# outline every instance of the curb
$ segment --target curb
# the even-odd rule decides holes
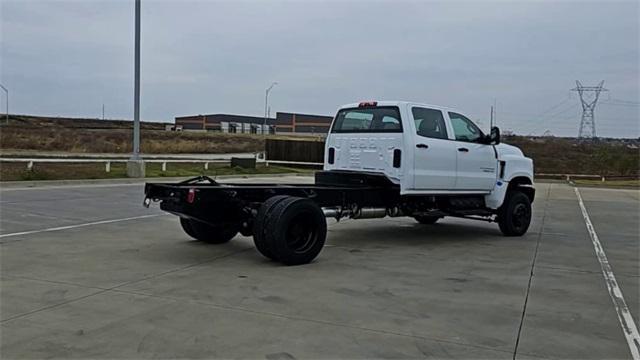
[[[0,187],[4,188],[23,187],[56,186],[75,185],[98,185],[121,184],[143,184],[149,182],[173,182],[185,180],[195,176],[186,176],[184,177],[162,177],[140,178],[90,179],[56,180],[38,180],[12,181],[0,182]],[[255,174],[233,175],[219,175],[211,178],[216,179],[235,179],[258,178],[263,177],[267,178],[293,176],[308,176],[312,174],[294,173],[279,173],[275,174]]]

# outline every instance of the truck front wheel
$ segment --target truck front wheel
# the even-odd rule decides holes
[[[195,239],[208,243],[217,244],[225,243],[231,240],[238,232],[238,227],[231,225],[220,225],[214,226],[195,220],[183,218],[180,218],[180,222],[183,229],[186,233]]]
[[[505,236],[521,236],[526,233],[530,224],[532,212],[531,207],[531,203],[528,197],[520,191],[515,190],[508,192],[503,204],[498,211],[498,224],[501,231]]]
[[[264,241],[274,259],[288,265],[298,265],[308,263],[315,259],[322,249],[325,243],[327,230],[326,219],[322,210],[315,202],[306,198],[288,197],[275,204],[264,224]]]

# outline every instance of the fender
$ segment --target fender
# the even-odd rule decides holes
[[[531,187],[526,190],[526,193],[532,203],[535,193],[533,186],[533,163],[532,159],[523,156],[519,150],[520,154],[514,152],[505,154],[499,154],[499,173],[495,188],[490,194],[485,196],[485,202],[487,207],[496,211],[502,205],[509,189],[516,185],[527,185]]]

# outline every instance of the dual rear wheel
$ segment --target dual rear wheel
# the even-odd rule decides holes
[[[318,255],[324,246],[327,230],[326,219],[322,210],[315,202],[310,199],[290,196],[274,196],[263,203],[258,212],[254,225],[253,233],[255,246],[262,255],[272,260],[281,262],[287,265],[297,265],[309,263]]]
[[[322,210],[315,202],[310,199],[290,196],[275,196],[270,198],[261,205],[253,225],[253,235],[256,248],[264,257],[289,265],[298,265],[308,263],[315,259],[322,249],[325,242],[327,231],[326,219]],[[229,224],[212,225],[192,219],[180,218],[180,222],[184,231],[193,238],[209,243],[219,244],[229,242],[239,231],[241,226]]]

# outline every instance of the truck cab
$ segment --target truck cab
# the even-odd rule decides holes
[[[399,101],[370,101],[344,105],[340,107],[333,121],[326,143],[324,171],[340,170],[345,171],[383,173],[391,182],[399,185],[401,195],[482,195],[488,208],[497,209],[502,203],[511,181],[518,185],[533,185],[533,162],[516,147],[500,143],[499,130],[495,127],[490,135],[485,135],[478,126],[460,111],[446,107]]]

